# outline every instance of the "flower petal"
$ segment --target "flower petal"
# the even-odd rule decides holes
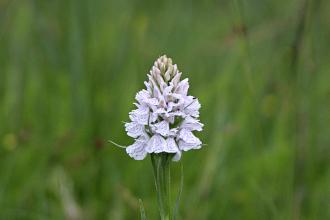
[[[179,138],[185,142],[189,144],[197,145],[201,145],[201,141],[195,136],[194,136],[192,132],[186,129],[182,129],[179,134]]]
[[[176,74],[171,81],[171,83],[169,83],[175,87],[177,87],[177,86],[180,80],[180,78],[182,74],[183,73],[180,72],[176,73]]]
[[[178,147],[174,139],[175,138],[170,138],[172,137],[166,139],[167,145],[166,152],[171,153],[175,153],[179,151]]]
[[[174,116],[186,117],[185,116],[187,115],[183,112],[179,111],[174,111],[176,112],[172,112],[168,113],[169,117]]]
[[[135,98],[139,103],[141,105],[137,105],[139,106],[142,105],[147,106],[154,110],[156,110],[159,103],[158,99],[150,97],[150,93],[146,90],[142,90],[138,92]]]
[[[180,150],[178,151],[177,152],[172,159],[172,161],[178,161],[182,158],[181,157],[182,152]]]
[[[178,144],[180,150],[187,151],[193,149],[200,149],[201,147],[201,143],[188,143],[182,140],[180,140]]]
[[[185,129],[192,131],[196,130],[197,131],[202,131],[203,126],[204,126],[203,124],[199,122],[200,121],[190,116],[186,116],[184,120],[180,126],[180,128]]]
[[[149,113],[150,111],[148,107],[146,106],[139,106],[139,108],[130,112],[129,116],[132,121],[143,125],[147,125],[149,120]]]
[[[189,99],[187,99],[185,104],[184,111],[187,115],[189,115],[193,117],[199,117],[199,110],[201,106],[198,100],[199,99],[195,99],[191,98]]]
[[[180,95],[187,96],[188,91],[189,87],[189,85],[188,78],[185,79],[179,82],[175,90],[175,93],[182,94]]]
[[[150,94],[147,90],[143,89],[144,90],[139,91],[136,95],[135,99],[141,104],[145,101],[144,100],[148,99],[150,98]]]
[[[145,150],[145,147],[147,143],[146,139],[137,139],[134,144],[131,145],[126,148],[126,152],[128,153],[130,157],[134,158],[136,160],[142,160],[146,157],[147,153]]]
[[[169,135],[169,136],[173,136],[172,137],[176,136],[178,132],[178,128],[172,128],[171,130],[170,128]]]
[[[131,137],[136,138],[144,134],[145,130],[144,132],[144,125],[142,125],[136,122],[131,122],[129,123],[125,123],[125,129],[127,133],[127,135]]]
[[[157,153],[164,152],[167,146],[167,144],[165,140],[161,135],[157,134],[154,135],[154,136],[150,138],[147,145],[146,150],[148,153]]]
[[[166,121],[162,121],[153,125],[152,126],[152,127],[156,133],[161,134],[163,136],[168,136],[169,132],[169,123]]]

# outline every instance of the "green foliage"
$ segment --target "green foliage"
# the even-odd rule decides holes
[[[86,0],[28,1],[2,0],[0,6],[0,219],[48,220],[67,219],[137,219],[140,211],[138,198],[142,197],[149,219],[159,219],[152,167],[149,160],[135,161],[128,157],[123,149],[116,148],[106,142],[110,139],[125,146],[131,144],[133,140],[125,135],[123,121],[128,121],[128,113],[133,107],[135,93],[144,87],[143,83],[154,59],[163,54],[170,56],[190,82],[190,92],[201,101],[201,120],[206,126],[199,136],[206,145],[201,150],[184,153],[182,160],[185,178],[178,219],[200,220],[207,219],[329,219],[330,151],[330,85],[329,1],[311,0],[226,1],[204,0],[130,1]],[[172,185],[174,193],[180,188],[180,163],[172,163]]]

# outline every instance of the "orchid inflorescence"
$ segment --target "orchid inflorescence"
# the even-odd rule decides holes
[[[157,153],[166,153],[173,154],[172,160],[176,161],[180,160],[182,151],[201,148],[202,143],[193,133],[193,131],[202,131],[203,125],[199,120],[199,110],[201,106],[199,102],[195,97],[188,95],[188,91],[189,85],[188,78],[181,80],[182,73],[178,70],[177,65],[172,63],[172,59],[165,55],[160,57],[155,61],[153,66],[148,75],[148,81],[144,82],[146,88],[138,92],[135,98],[137,102],[133,104],[138,108],[129,113],[130,122],[125,123],[125,128],[129,136],[134,138],[135,142],[126,148],[127,153],[136,160],[143,160],[147,154]]]

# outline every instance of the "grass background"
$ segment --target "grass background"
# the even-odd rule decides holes
[[[39,0],[0,0],[0,219],[29,219],[33,220],[54,219],[76,220],[81,219],[139,219],[138,199],[142,197],[149,219],[158,219],[157,207],[150,158],[139,162],[131,160],[124,151],[106,143],[109,138],[127,146],[133,141],[125,134],[122,121],[127,121],[136,92],[143,88],[143,82],[154,60],[163,53],[170,56],[191,83],[190,93],[199,98],[202,104],[201,117],[206,129],[198,135],[207,145],[200,150],[185,153],[182,158],[185,180],[180,210],[181,219],[197,220],[208,219],[316,219],[330,219],[330,73],[330,3],[324,0],[227,0],[142,1],[70,0],[45,1]],[[173,189],[178,188],[180,164],[173,163]]]

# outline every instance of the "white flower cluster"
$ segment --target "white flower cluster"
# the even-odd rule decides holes
[[[180,80],[182,73],[178,71],[176,64],[172,65],[172,60],[164,55],[157,59],[148,75],[149,81],[144,83],[146,88],[137,93],[136,97],[137,103],[134,103],[137,108],[129,113],[131,121],[125,124],[127,134],[135,139],[135,143],[126,148],[127,153],[133,158],[137,160],[143,160],[148,153],[161,153],[163,152],[175,154],[173,158],[174,162],[180,160],[182,151],[201,148],[202,143],[192,132],[202,130],[203,124],[198,121],[200,104],[197,99],[187,94],[189,86],[188,79]]]

